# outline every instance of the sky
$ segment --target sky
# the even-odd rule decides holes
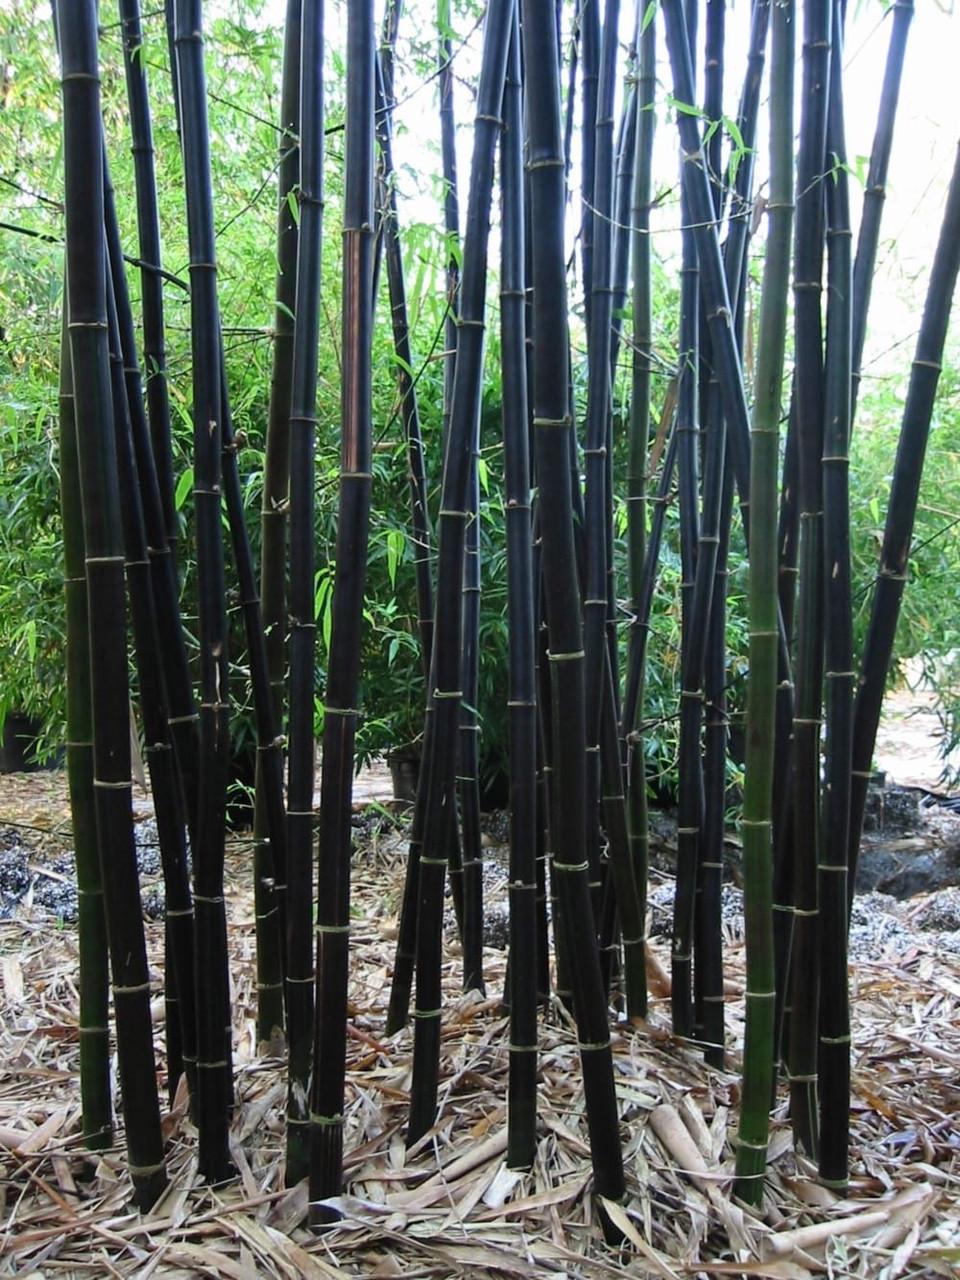
[[[925,286],[960,131],[960,6],[956,0],[918,0],[909,35],[878,262],[873,311],[864,357],[864,377],[898,377],[906,370],[922,307]],[[850,164],[870,153],[891,22],[887,0],[850,0],[844,53],[847,147]],[[435,151],[439,130],[435,82],[419,89],[402,64],[398,67],[395,157],[398,167],[408,165],[412,172],[400,177],[401,220],[437,221],[436,192],[425,176],[436,171]],[[476,81],[481,36],[479,29],[456,55],[456,100],[461,209],[465,208],[471,144],[469,83]],[[748,0],[730,0],[727,7],[727,50],[726,114],[735,116],[747,46],[750,6]],[[659,101],[655,165],[661,183],[668,183],[675,170],[676,129],[662,100],[673,87],[661,37],[658,94]],[[400,30],[425,41],[435,15],[435,0],[407,0]],[[677,210],[667,202],[654,225],[657,250],[669,260],[676,251]],[[327,8],[326,28],[327,41],[343,47],[345,7]],[[622,0],[621,35],[624,46],[630,41],[635,17],[635,6]],[[286,0],[267,0],[264,14],[268,21],[281,23]],[[857,180],[850,180],[853,227],[859,224],[861,191]],[[764,182],[766,136],[758,137],[757,181]],[[800,42],[797,38],[797,98],[799,103]],[[467,20],[454,18],[456,28],[467,31]],[[572,14],[572,0],[565,7]]]

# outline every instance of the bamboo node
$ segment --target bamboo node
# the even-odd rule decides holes
[[[569,414],[562,418],[556,419],[537,417],[533,417],[533,427],[546,427],[569,428],[572,424],[572,419]]]
[[[343,1117],[341,1113],[333,1116],[326,1116],[311,1112],[309,1118],[309,1123],[314,1126],[321,1127],[342,1127],[343,1123]]]
[[[198,1069],[211,1070],[222,1070],[228,1067],[228,1063],[226,1059],[208,1062],[198,1059],[196,1065]]]
[[[757,1000],[774,1000],[776,995],[775,991],[767,991],[761,992],[746,990],[744,994],[746,999]]]
[[[426,1010],[415,1009],[411,1011],[411,1016],[420,1019],[427,1019],[440,1018],[442,1013],[441,1008]]]
[[[511,1042],[507,1045],[509,1053],[532,1053],[536,1054],[538,1051],[538,1047],[536,1044],[532,1045],[519,1045]]]
[[[106,790],[122,790],[131,788],[133,783],[129,780],[113,781],[100,780],[94,777],[93,783],[94,787]]]
[[[585,860],[579,863],[573,864],[568,864],[560,862],[555,859],[553,865],[553,869],[558,872],[571,873],[579,873],[588,871],[588,862]]]
[[[162,1161],[155,1164],[143,1166],[134,1165],[132,1164],[128,1166],[131,1177],[135,1178],[140,1177],[145,1177],[164,1170],[166,1164]]]
[[[575,661],[584,658],[584,650],[581,650],[564,653],[555,653],[549,649],[547,652],[547,657],[549,662]]]
[[[432,694],[433,699],[439,700],[442,699],[460,699],[464,696],[462,690],[442,690],[435,688]]]
[[[318,924],[314,927],[317,935],[328,934],[349,935],[352,927],[348,924],[344,925]]]
[[[325,704],[324,709],[326,715],[338,715],[347,717],[352,716],[358,716],[362,713],[356,708],[342,708],[330,706]]]
[[[581,1053],[588,1052],[597,1052],[609,1050],[610,1046],[610,1041],[608,1037],[607,1039],[597,1042],[590,1042],[578,1041],[578,1048]]]
[[[112,988],[114,995],[131,995],[150,991],[150,986],[149,981],[141,984],[129,986],[114,985]]]
[[[851,1036],[848,1034],[843,1036],[831,1037],[820,1035],[820,1043],[826,1045],[836,1045],[834,1046],[849,1045],[851,1042]]]

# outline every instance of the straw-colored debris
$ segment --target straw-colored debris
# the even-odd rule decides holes
[[[661,949],[649,1024],[615,1031],[614,1050],[629,1190],[625,1205],[608,1207],[625,1240],[619,1251],[603,1244],[597,1225],[575,1035],[563,1012],[553,1009],[541,1027],[540,1141],[534,1170],[519,1175],[505,1166],[506,1022],[499,1010],[505,954],[487,951],[488,1000],[460,995],[457,948],[448,947],[440,1120],[412,1153],[404,1145],[411,1033],[383,1037],[402,865],[393,843],[374,840],[355,857],[353,955],[347,1115],[347,1193],[339,1200],[343,1224],[317,1237],[304,1228],[306,1190],[282,1188],[284,1073],[279,1059],[258,1056],[254,1023],[254,936],[249,849],[235,844],[228,853],[229,913],[233,964],[237,1100],[233,1132],[237,1182],[213,1191],[196,1178],[195,1132],[179,1105],[167,1112],[170,1188],[149,1216],[130,1210],[122,1140],[104,1157],[90,1158],[79,1139],[76,935],[25,909],[0,926],[0,1169],[0,1273],[26,1276],[391,1277],[570,1277],[740,1275],[798,1280],[816,1273],[861,1277],[956,1276],[960,1257],[960,960],[915,948],[892,962],[859,963],[854,974],[853,1180],[844,1200],[818,1185],[813,1168],[795,1157],[782,1106],[773,1126],[768,1187],[760,1216],[731,1200],[742,1010],[742,947],[728,952],[730,1072],[713,1072],[669,1035]],[[152,960],[158,979],[162,926],[147,924]],[[153,1004],[160,1031],[163,1001]],[[53,804],[47,827],[61,817]]]

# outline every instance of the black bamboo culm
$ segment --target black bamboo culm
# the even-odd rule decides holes
[[[454,94],[455,80],[451,31],[451,8],[448,1],[438,5],[439,47],[439,83],[442,175],[443,181],[444,228],[447,242],[446,285],[447,305],[445,339],[442,424],[443,457],[445,457],[450,424],[456,358],[459,336],[457,323],[460,307],[460,217],[457,169]],[[462,942],[464,929],[464,873],[458,822],[452,820],[448,823],[449,837],[448,855],[452,898],[457,926]],[[428,733],[424,733],[423,759],[427,759]],[[421,777],[426,788],[429,771],[421,767]],[[428,796],[423,796],[422,813],[425,820]],[[411,858],[410,873],[416,873],[418,865]],[[413,900],[417,902],[419,889],[414,886]],[[466,978],[468,959],[464,955],[464,974]],[[428,704],[427,715],[432,720],[431,708]],[[428,689],[433,687],[432,680],[428,678]]]
[[[382,210],[384,251],[386,261],[390,310],[397,364],[398,394],[406,448],[411,510],[411,536],[417,595],[417,625],[423,679],[428,680],[432,652],[433,604],[431,541],[424,455],[414,370],[401,242],[398,221],[392,147],[392,115],[393,95],[382,76],[382,62],[378,62],[377,89],[377,135],[381,156],[380,179],[382,190],[379,202]]]
[[[874,748],[902,598],[906,586],[909,556],[925,455],[960,262],[960,153],[958,149],[947,194],[945,210],[931,269],[925,304],[906,396],[869,625],[860,664],[860,672],[855,704],[852,767],[852,796],[848,856],[848,906],[852,904],[863,819]]]
[[[109,277],[108,300],[110,352],[121,515],[125,544],[127,584],[137,666],[141,711],[165,889],[165,912],[168,1093],[174,1098],[181,1073],[185,1069],[192,1098],[196,1088],[196,1017],[193,931],[194,923],[186,850],[184,805],[168,721],[169,712],[160,643],[159,609],[170,603],[154,589],[167,590],[174,574],[170,547],[163,539],[162,513],[137,359],[133,316],[128,293],[114,197],[104,151],[104,208]],[[161,541],[156,557],[150,558],[151,533]],[[173,623],[179,628],[179,612],[175,609]]]
[[[84,536],[70,347],[65,290],[60,371],[59,422],[60,500],[63,532],[66,635],[66,758],[78,892],[79,1014],[80,1091],[84,1144],[93,1151],[111,1146],[113,1125],[110,1082],[109,975],[106,926],[96,831],[87,587],[84,564]]]
[[[567,69],[567,89],[564,104],[564,119],[563,142],[565,177],[569,180],[572,158],[572,144],[574,129],[576,94],[576,87],[579,57],[581,0],[575,0],[572,18],[572,29],[570,35],[570,48]]]
[[[887,177],[908,34],[914,11],[914,0],[895,0],[892,9],[891,29],[876,126],[864,190],[864,199],[853,270],[852,364],[853,390],[851,412],[851,426],[855,413],[861,375],[862,356],[885,198]]]
[[[527,95],[525,148],[531,199],[534,368],[533,413],[552,704],[553,863],[568,945],[575,960],[571,973],[596,1193],[602,1197],[619,1201],[625,1188],[607,1016],[583,853],[586,735],[581,610],[574,545],[570,457],[571,418],[568,397],[566,280],[564,266],[564,166],[561,131],[558,50],[550,0],[524,0],[521,8]]]
[[[581,86],[581,161],[582,170],[580,235],[582,270],[582,288],[588,339],[591,331],[591,313],[593,298],[593,252],[594,230],[593,197],[595,185],[596,128],[601,54],[601,0],[579,0],[578,18]]]
[[[136,191],[143,327],[143,353],[149,438],[141,432],[142,414],[131,408],[134,442],[151,567],[161,659],[164,667],[168,722],[175,751],[185,814],[191,830],[196,822],[198,719],[180,614],[179,589],[175,555],[180,526],[174,500],[169,394],[165,349],[165,328],[161,270],[162,263],[153,143],[138,0],[121,0],[120,5]],[[136,363],[132,327],[126,327],[123,300],[118,295],[118,311],[127,367]]]
[[[825,749],[821,835],[818,870],[820,1005],[818,1072],[820,1115],[819,1173],[822,1182],[842,1190],[847,1186],[850,1100],[850,1034],[847,950],[847,845],[849,832],[853,695],[854,688],[850,542],[849,449],[851,410],[852,235],[850,221],[842,78],[839,70],[842,52],[842,0],[834,0],[834,69],[831,74],[827,145],[835,169],[827,186],[827,290],[823,464],[824,699]]]
[[[773,5],[771,44],[771,170],[768,221],[752,431],[750,573],[750,668],[747,716],[747,750],[742,828],[744,855],[745,916],[747,923],[747,982],[743,1093],[737,1151],[736,1192],[751,1204],[761,1203],[767,1156],[769,1113],[774,1084],[774,977],[772,911],[772,776],[777,674],[778,616],[776,537],[779,433],[790,267],[793,190],[792,124],[793,116],[794,14],[792,0]]]
[[[588,215],[592,229],[591,301],[588,316],[588,387],[584,454],[586,473],[584,509],[585,578],[584,585],[584,649],[585,709],[587,729],[587,852],[598,927],[601,916],[600,830],[601,761],[600,756],[601,701],[604,688],[607,604],[607,548],[606,527],[607,431],[610,406],[612,235],[614,147],[614,100],[620,0],[607,0],[599,63],[599,84],[594,98],[595,133],[593,163],[594,182]],[[609,981],[609,937],[605,937],[605,986]],[[585,19],[593,10],[600,0],[587,0]]]
[[[316,960],[316,1009],[310,1103],[310,1196],[312,1221],[321,1223],[339,1215],[316,1203],[341,1192],[342,1172],[350,902],[351,805],[371,484],[371,381],[374,130],[375,82],[375,32],[372,0],[360,0],[349,6],[347,20],[347,82],[343,240],[342,424],[340,484],[331,631],[323,731]]]
[[[275,723],[280,729],[284,722],[287,638],[286,582],[286,542],[289,485],[290,415],[292,384],[293,335],[299,224],[293,206],[299,179],[299,110],[301,22],[302,0],[287,0],[284,28],[284,44],[280,112],[276,298],[270,394],[267,423],[261,519],[260,584],[261,610]],[[284,997],[283,976],[286,960],[286,868],[277,865],[269,845],[266,781],[258,753],[255,787],[254,826],[254,885],[257,938],[257,1041],[281,1048],[284,1025]]]
[[[655,129],[656,55],[656,11],[641,18],[637,95],[636,136],[632,199],[633,271],[632,294],[633,335],[627,487],[628,582],[631,614],[637,614],[646,550],[646,480],[653,353],[650,230],[652,190],[652,154]],[[645,926],[649,847],[646,774],[642,731],[643,675],[641,664],[635,710],[629,724],[622,720],[621,729],[628,741],[628,782],[630,847],[642,921]],[[633,626],[629,633],[630,649],[635,649],[643,632]],[[644,981],[639,1013],[646,1015],[646,985]]]
[[[824,176],[832,33],[831,5],[805,0],[801,116],[797,168],[794,278],[795,380],[800,535],[792,781],[794,882],[793,903],[795,915],[791,953],[789,1054],[791,1113],[795,1136],[808,1155],[815,1156],[817,1128],[816,1071],[818,1010],[817,917],[817,875],[819,836],[820,746],[823,657],[822,496],[823,413],[823,366],[821,307],[824,230]]]
[[[87,580],[93,732],[94,791],[98,848],[109,944],[126,1144],[136,1199],[141,1208],[150,1208],[166,1185],[150,1008],[150,990],[132,823],[123,546],[115,454],[107,332],[97,15],[96,0],[82,0],[57,6],[61,46],[67,259],[67,297]]]
[[[697,862],[703,797],[702,762],[700,742],[702,651],[706,633],[697,634],[694,612],[694,592],[700,546],[700,526],[698,504],[700,457],[699,386],[700,361],[699,342],[700,312],[699,263],[691,191],[692,163],[685,154],[681,137],[681,228],[680,333],[677,415],[679,509],[681,558],[682,668],[680,700],[680,739],[676,886],[671,954],[671,1009],[674,1034],[690,1038],[694,1033],[693,986],[693,935]],[[696,46],[696,3],[684,3],[687,48],[692,53]],[[700,582],[712,588],[712,573],[708,576],[701,561]],[[690,89],[694,89],[694,72],[691,64]],[[694,103],[693,91],[686,102]],[[722,473],[723,450],[719,458]],[[723,438],[715,433],[712,441]]]
[[[428,800],[419,870],[417,931],[415,1034],[408,1145],[416,1141],[434,1124],[439,1071],[443,892],[451,827],[455,821],[455,773],[458,718],[461,700],[461,601],[470,483],[477,438],[483,364],[487,255],[494,163],[511,26],[512,0],[492,0],[486,14],[461,280],[457,354],[438,523],[438,564],[434,642],[434,672],[431,682],[432,745],[426,761]]]
[[[221,516],[221,457],[222,423],[220,332],[201,11],[200,0],[176,0],[175,40],[190,263],[194,446],[194,500],[196,525],[200,708],[200,742],[197,815],[193,843],[198,1035],[198,1081],[196,1114],[199,1133],[199,1171],[211,1181],[221,1181],[232,1174],[228,1140],[229,1114],[232,1098],[232,1056],[227,942],[223,886],[226,783],[229,758],[229,706],[227,632]]]
[[[313,863],[313,803],[315,760],[314,721],[315,637],[314,468],[323,198],[323,0],[303,0],[301,19],[301,54],[298,206],[299,226],[290,414],[289,539],[289,722],[286,899],[287,952],[286,983],[288,1066],[286,1183],[291,1187],[308,1173],[310,1130],[309,1091],[314,1016]]]
[[[508,1134],[507,1161],[511,1168],[530,1168],[536,1147],[537,985],[531,978],[537,972],[536,881],[536,707],[534,605],[528,411],[525,359],[525,295],[520,40],[518,16],[515,12],[503,101],[503,128],[500,145],[501,215],[501,363],[503,388],[504,485],[507,549],[509,654],[508,724],[510,781],[510,875],[509,888],[510,934]]]
[[[142,55],[143,38],[139,0],[119,0],[125,70],[133,149],[141,271],[144,365],[147,372],[145,388],[155,463],[169,545],[175,556],[179,531],[174,492],[169,395],[167,379],[164,325],[163,282],[158,270],[162,263],[153,143],[145,59]]]

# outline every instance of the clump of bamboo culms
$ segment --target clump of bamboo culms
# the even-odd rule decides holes
[[[194,445],[194,493],[197,547],[198,634],[201,701],[197,815],[193,843],[198,1035],[198,1082],[196,1115],[199,1133],[199,1172],[217,1182],[231,1174],[228,1140],[229,1114],[232,1098],[232,1062],[227,941],[223,889],[226,781],[229,758],[229,704],[226,613],[221,517],[221,443],[222,423],[220,331],[200,0],[176,0],[175,37],[190,262]]]
[[[461,699],[461,601],[465,537],[482,384],[487,250],[495,154],[511,25],[512,0],[492,0],[486,15],[466,229],[464,239],[457,356],[438,523],[438,568],[431,698],[432,738],[426,760],[428,801],[419,871],[419,905],[417,929],[415,1036],[408,1145],[420,1138],[434,1124],[439,1065],[443,888],[451,828],[456,820],[455,787],[457,726]]]
[[[85,551],[93,728],[93,776],[98,848],[111,964],[119,1065],[128,1156],[137,1202],[148,1209],[166,1185],[153,1048],[149,982],[132,822],[123,545],[118,492],[107,335],[106,268],[104,246],[100,107],[96,0],[57,5],[62,69],[68,312]]]
[[[769,1115],[774,1083],[774,978],[772,920],[772,776],[777,674],[778,614],[776,534],[779,431],[789,281],[793,195],[792,121],[793,115],[794,12],[792,2],[773,5],[771,47],[770,194],[752,430],[751,467],[749,627],[750,635],[746,762],[742,826],[747,954],[743,1099],[737,1149],[736,1192],[750,1203],[760,1204],[766,1161]]]
[[[314,1222],[337,1216],[314,1203],[341,1191],[350,908],[351,802],[359,682],[362,617],[371,488],[371,380],[374,128],[375,70],[373,0],[359,0],[347,10],[347,89],[343,228],[342,441],[336,560],[323,735],[316,966],[317,978],[313,1068],[310,1099],[310,1197]]]
[[[875,268],[881,221],[885,201],[887,176],[908,33],[914,11],[914,0],[895,0],[892,10],[891,31],[877,120],[864,190],[864,197],[853,271],[852,368],[853,385],[851,423],[855,412],[869,305]]]
[[[193,916],[186,851],[184,806],[170,735],[165,680],[159,645],[158,604],[154,583],[166,588],[171,564],[157,565],[150,555],[151,534],[160,541],[159,557],[170,561],[170,551],[163,539],[163,516],[143,400],[133,318],[127,287],[114,198],[104,151],[105,228],[109,271],[108,300],[109,339],[121,515],[126,557],[126,575],[138,675],[141,712],[165,888],[166,983],[165,988],[168,1092],[172,1100],[184,1069],[192,1097],[196,1087],[196,1025]]]
[[[574,543],[570,458],[573,446],[568,388],[568,348],[564,240],[564,163],[561,132],[558,49],[552,4],[547,0],[524,0],[522,7],[523,48],[527,87],[526,150],[531,199],[534,372],[533,413],[552,704],[552,864],[562,905],[562,923],[572,960],[571,973],[596,1193],[617,1201],[624,1193],[624,1178],[606,1007],[584,858],[586,735],[581,610]]]
[[[65,292],[60,371],[59,428],[60,497],[63,535],[66,632],[66,757],[78,892],[80,1086],[84,1144],[93,1151],[111,1146],[113,1128],[110,1082],[109,1005],[109,979],[106,926],[97,842],[95,802],[87,590],[84,562],[84,536],[69,335]]]
[[[823,366],[821,306],[824,220],[824,175],[832,32],[831,5],[807,0],[804,6],[803,80],[797,179],[794,277],[795,313],[795,380],[799,519],[800,527],[793,758],[793,796],[794,920],[790,983],[789,1067],[792,1123],[797,1140],[809,1155],[815,1155],[817,1137],[816,1058],[819,993],[817,954],[818,852],[820,836],[820,741],[823,662],[823,551],[822,534]]]
[[[510,774],[510,873],[509,890],[510,946],[509,958],[510,1058],[508,1093],[508,1164],[515,1169],[532,1165],[536,1144],[537,988],[532,976],[537,972],[536,881],[536,709],[533,563],[531,551],[531,510],[528,409],[525,360],[525,305],[522,131],[519,27],[515,13],[503,100],[503,129],[500,145],[501,210],[501,363],[502,367],[505,506],[507,550],[509,657],[508,722]]]
[[[286,993],[288,1065],[286,1182],[292,1186],[308,1173],[309,1083],[313,1034],[313,843],[315,609],[314,556],[314,467],[322,225],[323,99],[323,0],[302,0],[298,203],[299,225],[290,415],[289,536],[290,545],[289,636],[289,772],[287,817],[286,904],[287,942]]]
[[[851,406],[852,234],[850,224],[841,66],[842,11],[838,0],[834,7],[834,69],[831,73],[827,144],[835,168],[827,183],[827,292],[823,461],[824,702],[826,731],[821,834],[818,871],[820,993],[818,1070],[820,1114],[819,1173],[828,1186],[847,1187],[850,1083],[850,1033],[847,964],[847,849],[850,809],[850,782],[854,672],[850,548],[849,449]]]
[[[273,324],[274,340],[264,464],[261,522],[260,579],[261,610],[275,722],[279,728],[284,723],[287,625],[286,602],[286,542],[289,484],[290,419],[298,224],[293,205],[299,180],[299,111],[301,22],[302,0],[288,0],[286,7],[280,113],[276,301]],[[254,826],[254,887],[257,936],[257,1034],[259,1043],[273,1043],[278,1049],[284,1026],[284,976],[286,941],[286,872],[269,845],[266,781],[258,753],[255,787]]]
[[[930,272],[928,288],[903,413],[869,625],[860,664],[860,674],[855,704],[852,761],[852,794],[848,857],[848,900],[852,900],[872,758],[903,592],[906,585],[909,556],[926,448],[960,262],[960,153],[958,149],[947,195],[945,211]]]

